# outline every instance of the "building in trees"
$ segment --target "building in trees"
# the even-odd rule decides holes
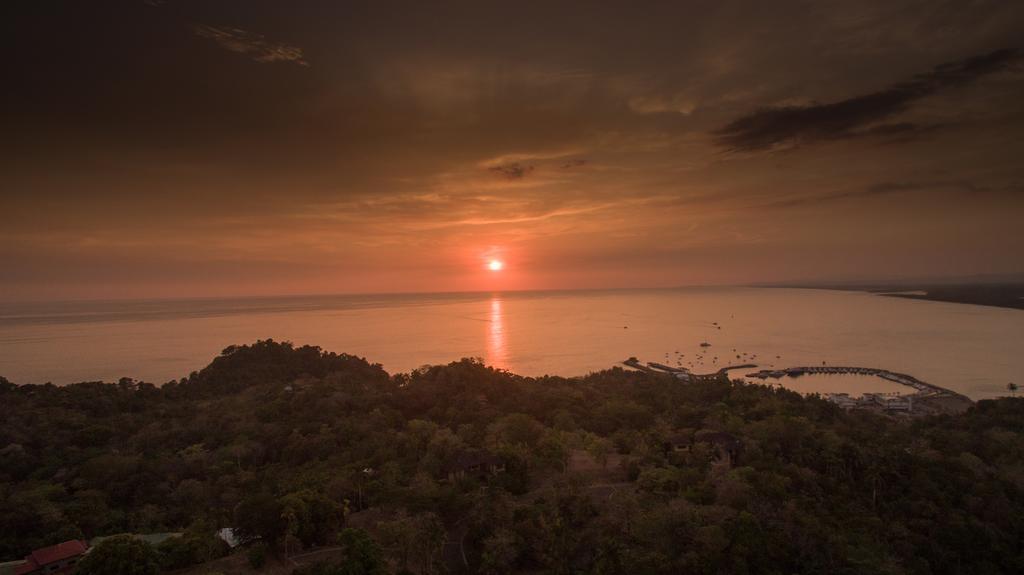
[[[25,563],[17,567],[13,574],[17,575],[70,573],[78,561],[88,550],[88,545],[82,540],[70,540],[51,546],[36,550],[29,555],[25,557]]]
[[[505,464],[503,459],[487,452],[479,451],[467,452],[459,454],[445,466],[445,476],[450,481],[457,481],[468,477],[484,480],[490,476],[505,471]]]
[[[695,441],[709,444],[713,446],[715,451],[715,458],[717,462],[730,466],[735,465],[740,453],[742,445],[739,439],[731,434],[724,432],[703,430],[695,434]]]
[[[663,445],[665,451],[682,452],[688,451],[693,442],[693,436],[692,429],[688,431],[680,431],[673,434],[667,438]]]

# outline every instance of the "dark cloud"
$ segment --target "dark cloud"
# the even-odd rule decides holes
[[[509,180],[517,180],[523,178],[534,170],[534,165],[524,165],[518,162],[508,164],[489,168],[489,171]]]
[[[896,122],[876,125],[855,133],[851,133],[846,137],[871,137],[886,143],[901,143],[920,139],[950,127],[950,125],[941,123],[923,124],[911,122]]]
[[[301,48],[283,43],[269,40],[262,35],[237,28],[229,27],[219,27],[202,24],[196,24],[192,27],[195,35],[213,40],[227,50],[247,55],[255,61],[263,63],[284,62],[292,62],[302,66],[308,66]]]
[[[983,184],[967,180],[937,180],[935,181],[906,181],[884,182],[871,185],[865,188],[865,193],[875,195],[922,190],[949,190],[962,192],[968,194],[1019,194],[1024,189],[1024,185],[1020,182],[1010,182],[998,184]]]
[[[821,204],[842,200],[879,196],[918,190],[922,187],[918,184],[899,185],[881,184],[877,186],[870,186],[866,188],[823,195],[798,197],[785,199],[770,202],[764,207],[775,208],[787,208]]]
[[[734,120],[715,133],[719,145],[733,151],[760,151],[783,145],[875,135],[893,138],[905,138],[918,136],[936,128],[909,123],[880,123],[893,116],[905,111],[915,102],[945,89],[967,84],[981,77],[1005,69],[1020,57],[1016,50],[1004,49],[959,61],[939,65],[930,72],[880,91],[827,104],[765,108]]]
[[[891,181],[872,184],[856,189],[828,194],[784,199],[772,202],[767,207],[781,208],[810,205],[852,199],[884,196],[921,191],[951,191],[966,194],[994,193],[998,194],[1019,193],[1022,188],[1019,183],[998,186],[986,185],[964,180],[937,180],[935,181]]]
[[[565,162],[561,165],[561,169],[569,169],[576,168],[584,166],[588,163],[588,160],[580,158],[575,158],[577,159],[572,159]]]

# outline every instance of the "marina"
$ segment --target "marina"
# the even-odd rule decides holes
[[[796,377],[813,374],[834,374],[839,375],[850,374],[876,377],[902,385],[913,388],[914,392],[910,394],[890,393],[866,393],[857,398],[847,393],[827,393],[822,396],[832,403],[848,409],[878,409],[890,413],[896,412],[915,413],[915,401],[918,407],[917,413],[948,412],[961,412],[974,403],[963,395],[933,384],[925,382],[911,375],[878,368],[822,365],[824,366],[803,366],[772,370],[764,370],[747,374],[746,377],[764,380],[769,378]]]
[[[800,366],[781,369],[768,369],[747,373],[745,377],[758,380],[794,378],[806,375],[848,375],[873,376],[912,388],[914,392],[907,394],[893,392],[875,393],[864,393],[858,397],[847,393],[826,393],[821,396],[828,401],[845,409],[862,409],[891,414],[922,415],[937,413],[957,413],[965,410],[974,403],[968,397],[950,390],[921,380],[913,376],[880,368],[823,365],[819,366]],[[756,364],[747,364],[727,366],[709,374],[696,374],[685,368],[670,366],[656,362],[643,363],[635,357],[631,357],[622,364],[644,371],[668,373],[685,382],[727,378],[729,370],[757,368]]]

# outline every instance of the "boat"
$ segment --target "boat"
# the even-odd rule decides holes
[[[710,347],[711,345],[711,344],[705,341],[705,342],[700,343],[700,347]]]

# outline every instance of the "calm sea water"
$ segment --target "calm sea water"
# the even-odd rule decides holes
[[[1008,381],[1024,382],[1024,311],[893,298],[857,292],[763,288],[686,288],[666,290],[580,291],[475,294],[379,295],[38,304],[0,304],[0,374],[17,383],[112,381],[123,376],[161,383],[201,368],[228,345],[270,338],[364,356],[393,373],[470,356],[523,375],[553,374],[571,376],[607,368],[631,356],[708,373],[728,364],[755,363],[761,368],[830,364],[878,367],[903,372],[976,398],[1003,395]],[[816,376],[782,381],[798,391],[903,391],[907,389],[879,379],[850,376]]]

